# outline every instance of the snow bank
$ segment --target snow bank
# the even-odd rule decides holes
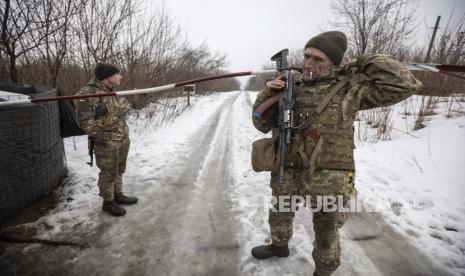
[[[373,143],[357,140],[358,147],[355,152],[357,172],[356,186],[359,192],[359,199],[371,209],[380,212],[391,225],[417,244],[421,251],[426,252],[435,261],[457,275],[465,274],[464,260],[465,256],[465,150],[465,120],[463,103],[451,102],[451,98],[441,98],[434,115],[428,117],[425,128],[413,132],[414,116],[422,97],[416,96],[392,107],[391,123],[395,128],[392,134],[392,140]],[[363,120],[357,127],[367,127]],[[374,129],[367,128],[373,135]]]

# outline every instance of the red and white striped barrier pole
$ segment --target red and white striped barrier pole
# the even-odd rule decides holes
[[[0,102],[0,106],[7,106],[24,104],[33,103],[38,103],[54,101],[73,100],[77,99],[90,98],[100,97],[115,96],[125,96],[143,94],[156,94],[174,88],[197,83],[219,79],[234,77],[254,75],[269,73],[276,73],[276,70],[264,70],[262,71],[248,71],[216,75],[204,77],[193,79],[171,84],[156,87],[148,88],[105,93],[62,96],[32,99],[24,99],[13,101],[8,101]]]
[[[408,69],[412,71],[419,70],[424,71],[428,71],[445,74],[448,75],[465,80],[465,76],[463,75],[458,75],[450,72],[457,72],[464,73],[465,71],[465,65],[451,65],[435,64],[413,63],[406,63],[408,62],[402,64]]]
[[[24,99],[13,101],[8,101],[0,102],[0,106],[7,106],[31,103],[37,103],[55,101],[72,100],[77,99],[98,97],[117,96],[125,96],[141,94],[156,94],[167,90],[186,85],[198,83],[213,80],[234,77],[256,75],[268,73],[275,73],[278,71],[272,70],[264,70],[262,71],[248,71],[232,73],[203,77],[166,85],[151,88],[130,90],[114,92],[94,94],[74,95],[32,99]],[[404,62],[403,65],[408,69],[413,71],[417,70],[441,73],[460,78],[465,80],[465,76],[454,74],[450,72],[465,72],[465,66],[461,65],[448,65],[436,64],[414,63],[410,63]]]

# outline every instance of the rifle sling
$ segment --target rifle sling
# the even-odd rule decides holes
[[[316,145],[314,149],[311,154],[309,162],[309,169],[307,177],[310,179],[311,179],[313,175],[316,168],[315,163],[316,165],[316,160],[320,153],[322,149],[323,141],[323,137],[320,136]]]
[[[336,94],[345,86],[348,81],[349,80],[345,79],[337,84],[323,99],[318,105],[315,112],[319,115],[327,106],[331,101]]]

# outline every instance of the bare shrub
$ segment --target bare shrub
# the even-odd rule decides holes
[[[424,123],[425,121],[426,116],[429,116],[437,114],[434,111],[437,106],[439,99],[439,97],[429,96],[427,97],[422,97],[422,101],[420,107],[418,111],[416,120],[415,121],[415,125],[414,130],[417,130],[425,127]]]
[[[388,106],[389,107],[383,107],[366,110],[360,111],[358,114],[358,120],[362,122],[364,125],[359,124],[359,131],[358,135],[359,140],[363,141],[368,139],[373,142],[380,140],[382,141],[391,139],[392,127],[392,107]],[[363,131],[360,127],[365,127],[366,128],[370,127],[376,129],[376,134],[369,138],[366,129],[362,137],[362,131]]]

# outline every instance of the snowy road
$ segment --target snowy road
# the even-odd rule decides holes
[[[77,142],[78,152],[68,152],[68,161],[72,174],[68,187],[61,188],[62,198],[73,197],[73,201],[59,204],[56,209],[37,223],[43,229],[38,233],[45,237],[83,242],[88,245],[83,249],[66,247],[53,248],[41,245],[23,245],[0,243],[0,275],[7,275],[261,275],[311,275],[313,268],[311,254],[313,237],[311,214],[308,210],[298,211],[294,225],[294,237],[290,245],[291,257],[261,261],[254,260],[249,253],[252,247],[263,242],[268,235],[267,212],[264,207],[263,197],[269,195],[268,174],[255,174],[250,167],[250,142],[264,136],[253,129],[250,121],[251,101],[249,92],[212,95],[199,100],[171,124],[151,132],[147,131],[133,139],[125,179],[125,190],[139,197],[139,204],[127,208],[128,214],[121,218],[114,218],[102,213],[95,183],[96,169],[85,167],[85,144],[82,139]],[[376,213],[358,213],[353,215],[341,232],[343,253],[341,266],[335,275],[449,275],[435,265],[403,236],[394,230]],[[74,146],[67,140],[67,151]]]

